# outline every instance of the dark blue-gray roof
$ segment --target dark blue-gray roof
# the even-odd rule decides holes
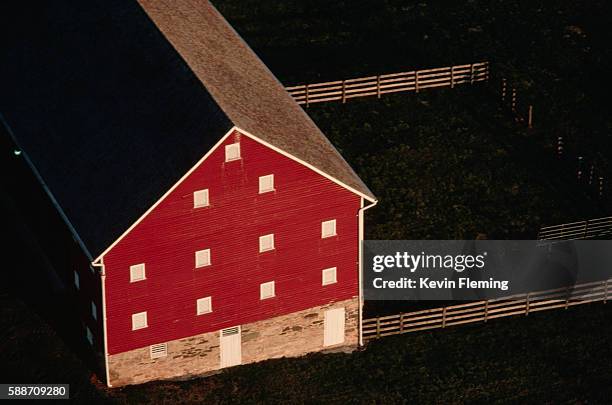
[[[95,257],[115,240],[186,172],[233,126],[231,122],[180,56],[157,29],[137,3],[121,0],[99,1],[44,1],[33,7],[30,1],[16,1],[10,12],[1,12],[3,44],[0,48],[0,111],[19,145],[35,167],[91,254]]]
[[[91,255],[95,258],[124,232],[174,184],[234,125],[287,152],[369,197],[375,198],[335,149],[263,64],[208,1],[202,0],[129,0],[49,1],[14,0],[0,3],[0,114],[19,146],[38,172]]]

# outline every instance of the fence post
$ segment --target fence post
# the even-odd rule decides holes
[[[415,71],[415,92],[418,93],[419,91],[419,70]]]
[[[599,197],[601,198],[603,197],[604,181],[604,177],[600,176],[599,179]]]
[[[488,311],[489,301],[488,299],[485,303],[485,313],[484,322],[486,323],[488,320]]]
[[[528,293],[526,297],[526,316],[530,315],[529,314],[530,306],[530,293]]]
[[[587,239],[588,231],[589,220],[587,220],[585,221],[584,230],[583,239]]]
[[[516,100],[517,96],[516,89],[515,87],[512,87],[512,94],[511,105],[511,109],[513,113],[516,113]]]
[[[309,86],[307,83],[305,86],[305,93],[306,103],[306,107],[310,106],[309,105]]]
[[[577,178],[578,182],[580,182],[582,178],[582,172],[583,158],[582,156],[578,156],[578,159]]]
[[[346,82],[344,79],[342,82],[342,103],[346,103]]]
[[[565,307],[566,311],[568,309],[569,299],[570,291],[570,287],[567,287],[566,290],[566,298]]]
[[[507,83],[506,79],[504,78],[502,78],[502,104],[505,103],[506,99]]]
[[[381,78],[379,74],[377,77],[377,98],[381,99],[381,87],[380,89],[381,83]]]
[[[605,289],[604,304],[606,304],[607,303],[609,287],[609,278],[605,283]]]
[[[557,141],[557,154],[559,158],[561,158],[563,154],[563,138],[562,136],[558,136]]]
[[[446,324],[446,311],[447,307],[443,307],[443,312],[442,323],[442,327],[445,328]]]
[[[593,182],[594,170],[594,164],[591,164],[590,169],[589,177],[589,181],[588,182],[589,186],[591,186]]]
[[[454,88],[454,70],[455,66],[451,66],[451,88]]]
[[[531,105],[529,105],[528,114],[528,128],[531,129],[533,128],[533,106]]]
[[[400,314],[400,334],[403,333],[404,325],[404,315],[402,311]]]
[[[473,85],[474,81],[474,65],[472,62],[471,67],[471,73],[470,84]]]
[[[376,337],[377,339],[380,338],[380,317],[377,317],[376,322]]]

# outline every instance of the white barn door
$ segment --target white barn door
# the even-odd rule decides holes
[[[325,311],[324,326],[324,346],[330,346],[339,344],[344,342],[345,336],[345,308],[334,309]]]
[[[234,366],[242,363],[241,352],[241,333],[240,326],[224,329],[220,331],[220,366],[221,368]]]

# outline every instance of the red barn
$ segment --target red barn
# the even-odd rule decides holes
[[[99,350],[109,386],[139,383],[155,379],[204,374],[221,368],[284,356],[297,356],[320,350],[358,346],[360,339],[360,242],[363,237],[363,211],[376,202],[375,197],[261,61],[207,0],[142,0],[135,2],[108,0],[93,2],[49,2],[30,7],[24,2],[9,13],[8,61],[0,59],[0,110],[6,132],[44,188],[75,242],[62,246],[62,251],[71,256],[71,265],[57,270],[73,286],[81,311],[84,335]]]

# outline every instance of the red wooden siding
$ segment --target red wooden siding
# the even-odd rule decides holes
[[[235,132],[141,222],[104,257],[106,276],[108,349],[110,354],[293,312],[358,295],[358,216],[360,197],[315,172],[250,138]],[[129,283],[129,265],[146,262],[146,281]],[[195,269],[194,251],[211,248],[212,266]],[[193,191],[209,188],[210,207],[193,209]],[[276,191],[258,195],[258,177],[273,173]],[[242,160],[225,163],[225,145],[240,141]],[[213,313],[196,316],[196,299],[212,295]],[[131,314],[147,310],[148,328],[131,331]],[[321,240],[321,221],[337,219],[337,236]],[[259,253],[259,235],[275,234],[275,251]],[[337,284],[321,286],[321,270],[337,266]],[[276,297],[261,301],[259,284],[275,280]]]

